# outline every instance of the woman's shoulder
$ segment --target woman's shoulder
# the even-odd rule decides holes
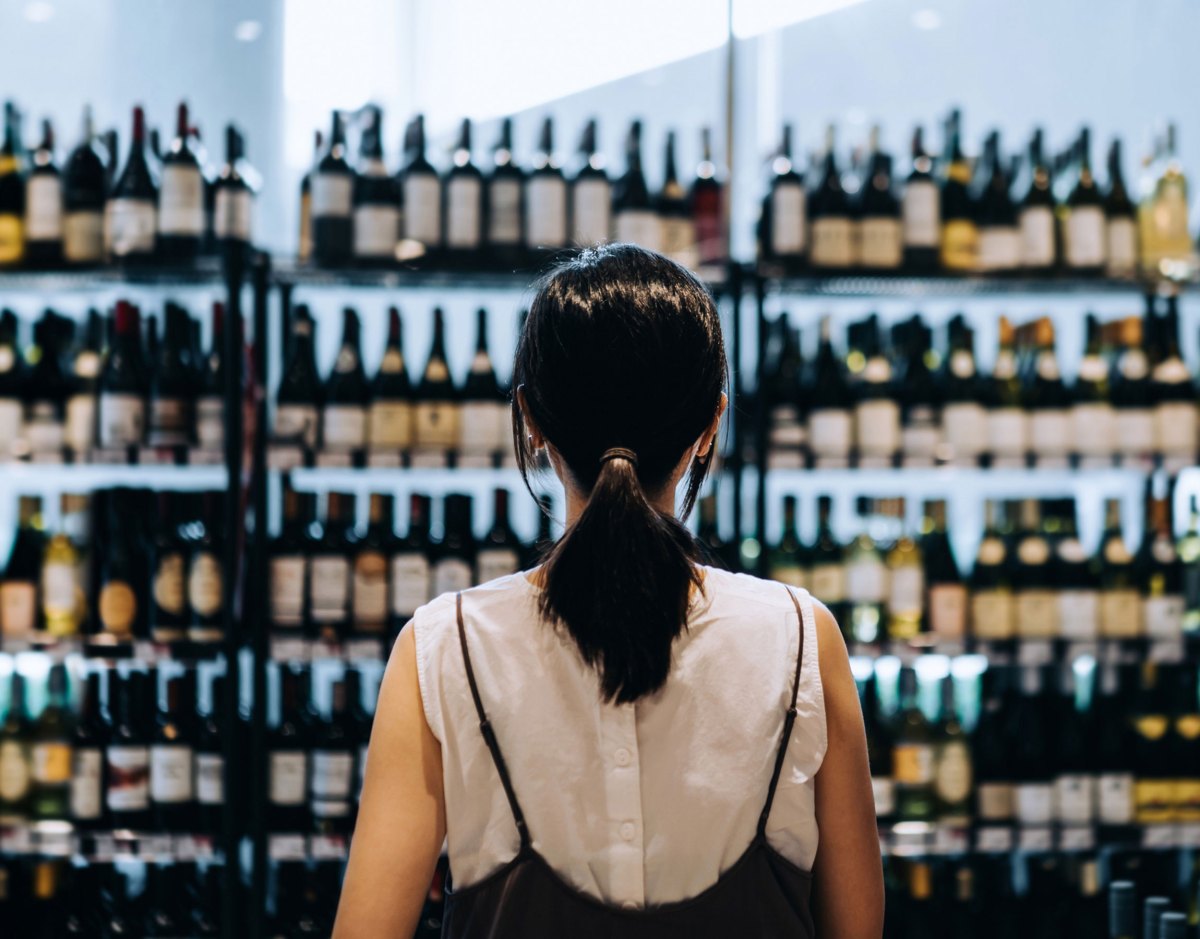
[[[517,572],[462,591],[441,594],[416,610],[413,621],[418,643],[440,638],[443,633],[456,631],[458,597],[462,598],[464,620],[471,630],[505,625],[524,618],[527,613],[527,601],[535,591],[525,572]]]
[[[794,610],[793,596],[802,606],[811,598],[806,590],[787,586],[779,582],[744,573],[735,573],[719,568],[704,566],[704,593],[710,604],[719,606],[746,609],[747,604],[754,609],[778,610],[785,611]]]

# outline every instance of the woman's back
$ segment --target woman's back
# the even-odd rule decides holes
[[[799,640],[796,606],[783,586],[705,567],[702,592],[694,593],[685,630],[675,641],[669,677],[662,690],[626,705],[603,703],[595,670],[588,667],[567,635],[538,616],[539,591],[523,573],[499,580],[463,594],[464,623],[474,673],[536,850],[572,887],[613,904],[635,907],[685,900],[710,887],[749,848],[765,801],[785,715],[790,705]],[[451,868],[458,888],[481,880],[517,855],[520,841],[504,791],[485,744],[468,686],[452,596],[443,596],[418,612],[414,624],[418,676],[426,720],[441,746]],[[813,780],[826,750],[825,715],[811,598],[798,594],[804,617],[804,649],[795,721],[767,829],[769,844],[798,867],[810,869],[817,849]]]

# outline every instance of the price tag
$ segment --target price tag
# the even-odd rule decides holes
[[[1095,834],[1094,829],[1088,826],[1073,826],[1063,828],[1060,833],[1060,846],[1063,851],[1087,851],[1093,849],[1095,845]]]
[[[268,452],[268,465],[270,469],[283,472],[299,468],[304,466],[304,450],[298,446],[280,445],[272,445]]]
[[[960,640],[937,640],[931,650],[935,654],[954,658],[965,654],[966,650],[965,642]]]
[[[345,858],[347,854],[347,846],[346,839],[341,836],[335,836],[313,835],[310,840],[311,857],[315,860],[340,860]]]
[[[403,457],[401,451],[370,451],[367,456],[367,466],[373,468],[401,468],[403,464]]]
[[[199,857],[196,839],[193,835],[177,835],[172,838],[171,853],[173,859],[180,862],[186,862],[195,861]]]
[[[1020,829],[1018,840],[1018,849],[1025,852],[1043,852],[1053,850],[1053,833],[1051,829],[1046,827],[1029,827]]]
[[[1149,661],[1162,664],[1175,664],[1182,663],[1185,657],[1183,636],[1166,639],[1159,639],[1151,641],[1148,652]]]
[[[222,465],[224,462],[224,455],[223,451],[214,449],[205,449],[195,448],[188,451],[188,464],[198,466],[211,466]]]
[[[458,453],[457,466],[462,469],[491,469],[494,463],[492,454],[486,453]]]
[[[939,827],[936,831],[934,839],[934,852],[943,855],[951,855],[967,853],[969,846],[969,842],[967,830],[963,828]]]
[[[412,468],[435,469],[447,468],[448,462],[446,451],[436,450],[417,450],[410,453],[410,464]]]
[[[270,860],[281,861],[302,861],[307,859],[308,854],[305,836],[297,834],[293,835],[277,834],[269,836],[268,852]]]
[[[270,655],[272,660],[279,662],[306,661],[310,658],[309,642],[301,637],[274,637],[270,638]]]
[[[118,851],[116,838],[112,834],[104,832],[92,834],[91,855],[94,860],[101,862],[111,862],[116,856]]]
[[[65,461],[63,452],[60,450],[35,450],[31,455],[31,463],[43,465],[62,465]]]
[[[172,853],[172,843],[169,835],[161,834],[150,834],[142,836],[137,852],[140,857],[152,859],[157,858],[169,858]]]
[[[1051,641],[1045,640],[1023,640],[1019,643],[1018,654],[1018,664],[1022,666],[1044,666],[1053,662],[1053,645]]]
[[[860,455],[858,462],[858,467],[865,470],[870,469],[892,469],[892,462],[891,458],[884,456],[865,455]]]
[[[1200,823],[1194,822],[1180,824],[1177,829],[1177,835],[1179,846],[1189,848],[1200,848]]]
[[[898,855],[917,856],[928,854],[935,835],[932,825],[924,823],[899,823],[892,828],[891,835],[891,842],[894,853]]]
[[[138,463],[142,465],[168,466],[176,464],[175,452],[172,448],[139,447]]]
[[[1148,849],[1168,849],[1176,846],[1176,830],[1174,826],[1167,824],[1156,824],[1143,827],[1142,832],[1142,847]]]
[[[353,455],[352,451],[322,451],[316,454],[316,466],[323,468],[352,468],[354,464]]]
[[[32,841],[30,829],[24,825],[18,825],[4,830],[0,835],[0,852],[7,854],[26,854],[32,850]]]
[[[91,452],[91,462],[95,464],[110,465],[126,465],[130,462],[128,450],[122,449],[96,449]]]
[[[366,638],[368,639],[355,639],[346,641],[343,646],[343,652],[345,659],[353,661],[377,661],[383,658],[383,644],[381,640]]]

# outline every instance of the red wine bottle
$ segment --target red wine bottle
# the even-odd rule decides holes
[[[483,214],[484,204],[483,175],[471,159],[471,124],[469,119],[463,119],[453,156],[453,164],[446,178],[444,187],[445,209],[445,244],[448,262],[459,267],[478,267],[481,260],[479,256],[483,245]]]
[[[350,307],[343,309],[343,328],[342,343],[324,391],[324,407],[322,417],[322,446],[325,451],[356,453],[364,449],[367,441],[367,405],[369,397],[369,388],[361,358],[360,329],[357,313]]]
[[[355,175],[345,157],[346,142],[342,114],[335,110],[332,119],[332,130],[328,149],[317,165],[311,184],[311,208],[313,232],[313,259],[318,265],[335,267],[345,265],[352,256],[353,230],[352,199]]]
[[[486,185],[486,205],[485,209],[488,257],[491,265],[501,269],[510,269],[520,266],[523,260],[524,232],[524,200],[525,172],[516,164],[513,153],[512,118],[502,120],[500,136],[492,151],[493,168]]]
[[[32,167],[26,183],[25,214],[25,261],[29,266],[48,267],[61,263],[63,256],[63,195],[61,175],[55,161],[54,151],[55,145],[53,127],[48,119],[42,122],[42,137],[33,156]]]
[[[108,351],[98,384],[98,436],[100,448],[110,450],[136,446],[141,443],[145,428],[147,383],[142,350],[139,315],[136,307],[126,301],[118,301],[115,315],[115,337]]]
[[[381,265],[394,262],[400,234],[400,201],[396,180],[387,172],[382,146],[382,110],[376,106],[366,108],[366,125],[361,133],[359,168],[354,184],[353,209],[353,253],[356,264]]]
[[[246,177],[244,163],[244,140],[233,124],[226,126],[226,159],[213,186],[213,235],[219,244],[235,246],[247,246],[253,243],[253,225],[254,191]]]
[[[725,264],[728,254],[725,238],[724,217],[724,188],[718,176],[718,169],[713,157],[710,128],[706,127],[701,130],[701,157],[691,189],[689,199],[697,249],[697,262],[701,268],[715,269]]]
[[[527,181],[525,210],[527,247],[533,254],[557,251],[567,245],[567,207],[566,182],[553,154],[553,120],[548,117],[543,120],[538,146],[533,159],[533,169]]]
[[[158,248],[161,258],[168,263],[192,263],[199,253],[205,232],[204,183],[199,161],[190,144],[190,128],[187,104],[180,102],[177,111],[176,135],[162,162],[158,214]]]
[[[63,255],[67,264],[80,265],[98,264],[104,260],[104,228],[105,196],[108,184],[106,167],[95,145],[95,135],[90,106],[84,112],[82,137],[79,144],[72,152],[63,170]]]
[[[156,243],[158,190],[147,159],[145,117],[141,106],[133,108],[131,145],[127,161],[112,188],[105,209],[105,240],[108,254],[115,262],[132,263],[145,263],[154,260]]]
[[[418,114],[411,123],[406,138],[406,163],[402,172],[403,231],[405,239],[412,243],[408,248],[419,255],[423,252],[427,261],[436,260],[441,251],[443,240],[441,181],[436,170],[426,157],[424,117]]]

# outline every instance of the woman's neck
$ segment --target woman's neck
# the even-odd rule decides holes
[[[566,511],[565,524],[568,528],[577,520],[582,513],[587,503],[589,494],[582,492],[574,486],[566,486]],[[673,514],[675,510],[675,493],[673,487],[669,487],[664,491],[654,495],[647,495],[648,502],[659,511],[665,514]]]

